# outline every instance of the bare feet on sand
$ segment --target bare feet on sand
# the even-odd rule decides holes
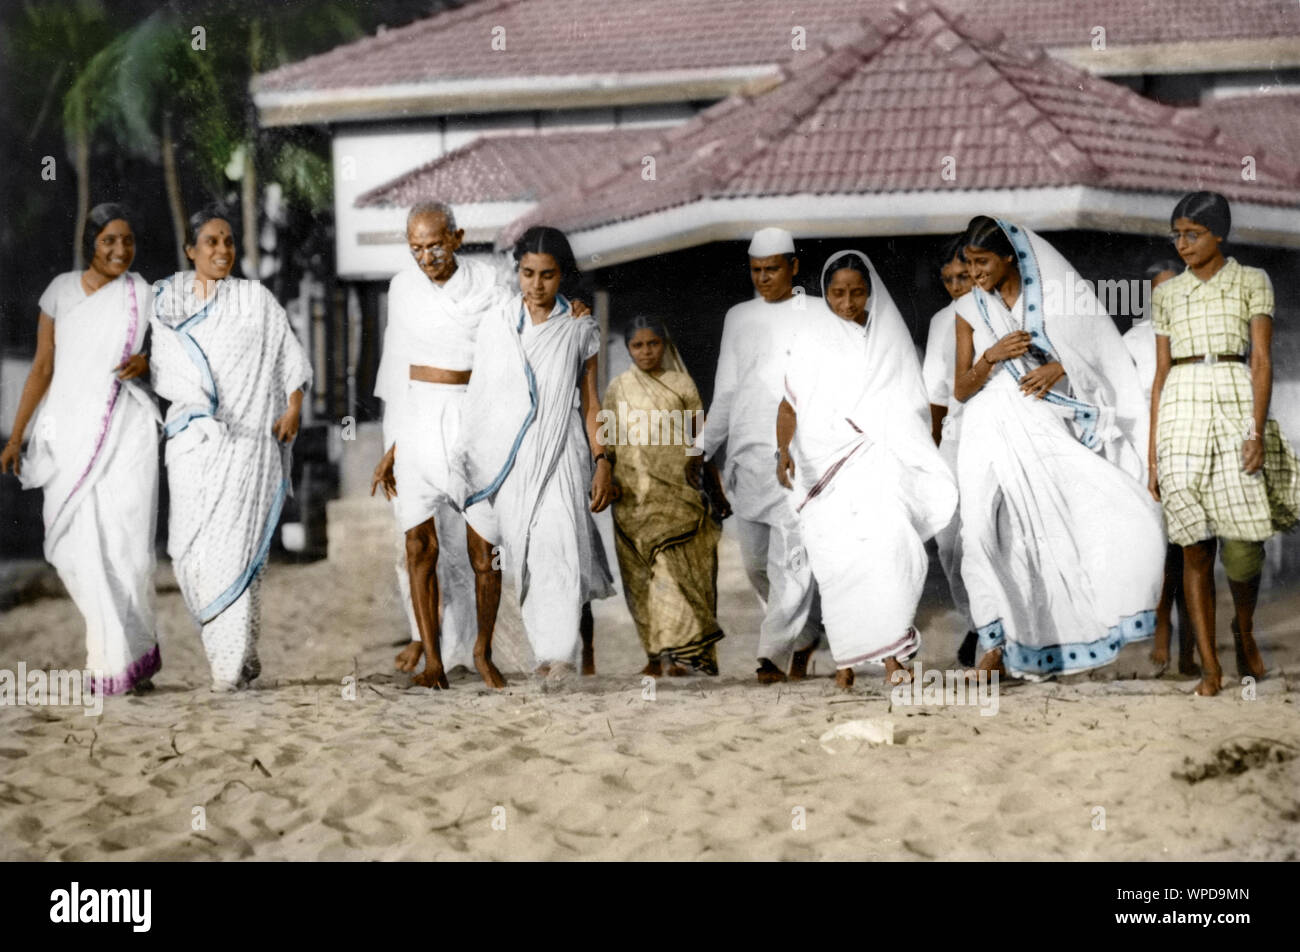
[[[421,642],[417,641],[412,641],[396,656],[395,665],[396,670],[409,673],[414,672],[419,665],[423,650]]]
[[[474,653],[474,664],[485,684],[494,689],[502,689],[507,685],[507,681],[492,661],[490,651],[480,651],[476,649]]]
[[[1002,648],[999,646],[986,653],[980,660],[977,669],[990,672],[997,671],[1001,677],[1005,677],[1005,670],[1002,659]]]
[[[670,660],[670,663],[665,672],[669,677],[682,677],[687,676],[692,672],[689,668],[682,665],[674,660]]]
[[[1215,696],[1224,686],[1221,670],[1207,668],[1201,680],[1194,689],[1194,695],[1205,697]]]
[[[426,664],[425,670],[413,676],[412,684],[416,686],[433,688],[435,690],[444,690],[449,689],[450,685],[443,669],[439,666],[430,666]]]
[[[837,689],[846,692],[850,691],[855,681],[855,674],[851,667],[837,670],[835,677],[834,682]]]
[[[786,674],[774,665],[770,659],[764,658],[759,658],[759,666],[756,672],[758,681],[762,684],[769,684],[783,682],[787,680]]]
[[[910,683],[913,679],[912,672],[898,661],[896,657],[890,657],[884,659],[886,682],[891,685]]]
[[[807,670],[810,659],[815,649],[815,646],[801,651],[797,651],[793,653],[789,675],[789,680],[804,680],[807,676]]]
[[[663,672],[662,662],[659,657],[649,658],[647,665],[642,669],[641,674],[656,678],[662,676]]]

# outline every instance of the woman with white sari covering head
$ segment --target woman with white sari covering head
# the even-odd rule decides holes
[[[153,381],[158,394],[171,402],[164,429],[170,496],[168,549],[185,602],[200,625],[215,692],[229,692],[246,686],[261,672],[256,646],[260,625],[260,578],[286,495],[290,493],[289,447],[297,433],[304,388],[311,382],[311,368],[282,308],[260,282],[230,278],[237,252],[227,214],[212,206],[190,218],[185,250],[196,271],[178,273],[159,284],[153,315]]]
[[[43,489],[44,550],[85,619],[89,688],[107,695],[148,690],[161,664],[154,613],[154,539],[156,526],[158,413],[154,398],[142,384],[149,367],[144,351],[151,295],[147,282],[129,270],[136,249],[128,211],[118,204],[102,204],[91,210],[86,225],[88,269],[59,274],[41,296],[37,352],[21,396],[10,438],[0,457],[0,472],[12,470],[25,487]],[[20,446],[36,412],[26,456],[19,460]]]
[[[515,579],[524,627],[541,675],[558,682],[572,672],[581,633],[583,673],[594,673],[590,600],[613,595],[612,577],[591,513],[603,511],[614,498],[613,464],[600,436],[597,360],[601,338],[594,319],[572,317],[570,299],[561,290],[576,291],[577,269],[567,238],[556,229],[540,226],[528,229],[513,247],[520,290],[482,320],[477,337],[472,376],[463,399],[460,431],[453,459],[468,522],[482,537],[504,545],[504,570]]]
[[[820,589],[823,620],[838,671],[836,684],[845,689],[853,684],[853,665],[883,661],[890,681],[911,680],[903,664],[919,650],[920,635],[912,624],[929,566],[924,542],[949,522],[957,503],[956,484],[931,438],[928,400],[911,336],[889,293],[865,254],[848,250],[832,256],[823,269],[821,283],[828,310],[819,307],[807,316],[791,346],[785,376],[785,393],[777,417],[778,481],[793,492],[789,499],[798,514],[809,565]]]
[[[1114,660],[1125,643],[1152,637],[1162,578],[1164,539],[1160,512],[1144,489],[1147,411],[1138,374],[1109,315],[1094,295],[1062,291],[1079,287],[1068,262],[1039,235],[1020,226],[981,216],[971,220],[965,235],[965,256],[976,287],[957,302],[957,358],[954,395],[965,403],[958,461],[963,545],[962,573],[979,637],[980,667],[1034,680],[1096,668]]]
[[[634,365],[610,382],[604,401],[606,420],[626,421],[629,425],[613,424],[618,495],[613,510],[616,549],[625,598],[649,662],[642,673],[654,677],[662,675],[683,676],[692,670],[717,675],[717,643],[723,636],[716,617],[717,545],[722,533],[700,491],[688,483],[685,464],[695,421],[704,413],[700,396],[662,321],[640,315],[627,323],[623,335]],[[705,462],[711,480],[721,482],[713,463]]]

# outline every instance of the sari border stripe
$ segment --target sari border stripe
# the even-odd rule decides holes
[[[1004,663],[1009,673],[1026,672],[1035,676],[1044,676],[1075,673],[1102,666],[1114,660],[1124,645],[1152,637],[1155,630],[1155,608],[1124,616],[1101,637],[1089,642],[1071,642],[1039,647],[1030,647],[1006,640],[1001,618],[977,629],[981,654],[1002,646]]]
[[[211,603],[196,614],[201,624],[207,624],[220,614],[243,594],[256,574],[263,566],[268,556],[273,537],[290,483],[289,477],[285,475],[282,480],[264,526],[262,539],[255,555],[238,579]]]
[[[508,457],[501,470],[488,486],[469,495],[463,504],[463,508],[467,508],[489,498],[497,492],[513,467],[520,447],[528,429],[536,419],[538,403],[538,395],[535,375],[525,356],[524,365],[529,389],[530,409],[513,443]],[[569,310],[569,301],[562,295],[557,295],[558,316]],[[526,313],[524,304],[521,299],[519,321],[516,328],[516,335],[522,334]]]
[[[76,495],[93,469],[101,454],[110,426],[122,385],[115,373],[110,386],[110,393],[90,460],[47,528],[47,532],[58,523],[68,505]],[[131,355],[139,321],[138,304],[133,280],[129,273],[124,276],[130,305],[130,317],[122,356],[119,364],[125,362]]]

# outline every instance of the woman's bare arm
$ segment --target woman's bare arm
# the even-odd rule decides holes
[[[21,449],[27,426],[33,414],[48,390],[54,370],[55,336],[54,319],[42,311],[39,317],[37,351],[21,395],[10,437],[0,457],[0,474],[11,470],[15,475],[19,474]]]
[[[1153,498],[1159,502],[1160,497],[1159,493],[1156,455],[1158,415],[1161,394],[1172,364],[1171,349],[1168,336],[1158,333],[1155,337],[1156,347],[1156,368],[1151,392],[1150,420],[1148,446],[1148,488]]]
[[[586,363],[580,387],[581,410],[592,455],[600,458],[596,460],[591,490],[591,512],[601,512],[616,498],[613,483],[613,464],[606,452],[606,447],[601,439],[600,404],[597,379],[598,375],[598,357],[593,355]]]
[[[1267,315],[1260,314],[1252,317],[1250,325],[1251,337],[1251,353],[1250,364],[1253,400],[1253,428],[1246,436],[1243,445],[1243,469],[1248,475],[1258,472],[1264,465],[1264,450],[1263,435],[1268,416],[1273,381],[1271,351],[1272,319]]]

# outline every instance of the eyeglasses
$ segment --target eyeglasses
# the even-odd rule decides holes
[[[1185,231],[1171,230],[1169,233],[1170,240],[1176,244],[1184,239],[1190,243],[1195,243],[1209,233],[1207,230],[1193,230]]]

